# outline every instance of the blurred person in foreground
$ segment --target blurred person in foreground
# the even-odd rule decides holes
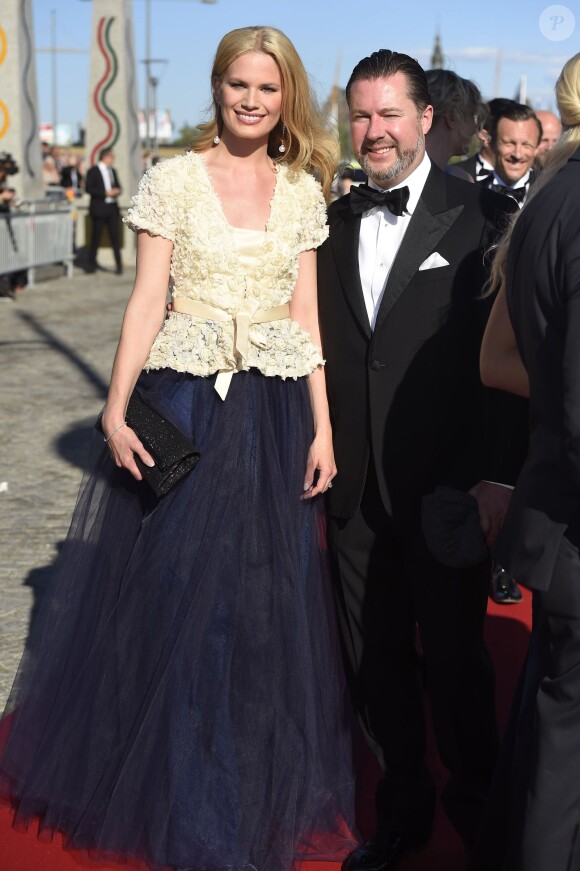
[[[564,66],[555,90],[564,130],[524,208],[502,242],[493,269],[493,283],[500,288],[485,334],[481,355],[482,378],[487,385],[529,397],[531,429],[529,451],[494,551],[499,562],[534,593],[534,625],[530,648],[516,700],[475,867],[491,871],[565,871],[580,868],[580,841],[577,836],[580,802],[580,196],[580,57],[578,53]]]
[[[125,221],[138,233],[136,281],[125,314],[102,423],[96,463],[81,492],[78,507],[12,695],[7,742],[0,757],[0,793],[11,795],[18,823],[40,816],[43,834],[64,833],[71,848],[144,862],[153,869],[289,871],[301,859],[340,862],[354,845],[352,740],[324,539],[322,497],[336,475],[317,317],[315,251],[327,235],[325,203],[339,158],[336,140],[321,124],[303,65],[289,38],[272,27],[246,27],[227,33],[218,46],[211,75],[213,117],[201,127],[190,151],[151,168],[143,177]],[[202,453],[197,465],[160,499],[148,492],[140,470],[156,463],[126,419],[127,404],[135,385],[145,404],[174,424]],[[168,284],[172,283],[173,312],[164,320]]]

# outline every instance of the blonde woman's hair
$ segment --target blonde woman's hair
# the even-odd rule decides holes
[[[516,213],[497,247],[492,266],[488,294],[505,286],[508,250],[514,227],[521,213],[533,198],[555,175],[567,162],[570,157],[580,146],[580,52],[571,58],[564,66],[555,86],[556,100],[563,127],[563,131],[557,143],[549,153],[545,165],[538,178],[533,184],[523,209]]]
[[[291,41],[278,29],[267,26],[252,26],[234,30],[226,34],[219,43],[212,68],[211,78],[213,86],[222,79],[227,69],[238,57],[248,52],[262,52],[271,56],[279,68],[282,86],[282,104],[280,120],[269,136],[268,153],[276,162],[284,162],[292,170],[305,170],[317,175],[327,199],[338,163],[339,155],[338,141],[322,123],[304,66]],[[210,121],[198,125],[199,134],[195,138],[191,148],[200,153],[213,147],[213,138],[220,133],[222,123],[220,110],[212,87],[214,118]],[[285,151],[282,155],[278,149],[284,139]]]

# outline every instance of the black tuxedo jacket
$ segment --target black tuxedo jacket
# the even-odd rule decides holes
[[[105,203],[106,194],[106,190],[102,175],[98,166],[96,165],[88,170],[86,178],[85,191],[91,197],[89,209],[89,213],[96,217],[102,217],[111,213],[111,209],[118,210],[117,202],[109,203]],[[121,187],[116,170],[111,166],[115,187]]]
[[[462,169],[466,172],[473,177],[474,181],[476,180],[477,162],[477,155],[475,154],[470,157],[455,164],[458,167]]]
[[[519,349],[530,378],[530,446],[495,552],[499,561],[520,581],[533,588],[548,589],[562,536],[571,522],[580,512],[580,155],[579,148],[565,166],[534,198],[524,209],[515,227],[510,246],[506,290],[508,305]]]
[[[479,375],[479,355],[482,333],[489,310],[489,301],[480,299],[486,276],[483,254],[506,222],[506,213],[516,209],[514,202],[447,174],[433,166],[388,278],[374,332],[370,328],[363,297],[358,264],[358,244],[361,217],[351,214],[348,195],[332,204],[329,210],[330,236],[318,251],[319,312],[338,475],[328,496],[328,512],[347,519],[355,513],[361,500],[371,451],[384,504],[395,522],[418,524],[421,497],[441,484],[467,489],[483,478],[496,479],[486,462],[486,399]],[[421,263],[437,251],[449,265],[420,271]]]
[[[65,188],[74,187],[73,183],[72,168],[73,167],[67,166],[62,169],[60,181],[61,186]],[[82,188],[84,176],[77,170],[77,181],[76,188]]]
[[[494,176],[489,176],[482,179],[475,183],[484,188],[491,188],[494,180]],[[536,171],[532,169],[530,175],[529,179],[526,185],[526,199],[529,192],[531,186],[537,177]],[[497,192],[502,196],[509,196],[509,188],[506,188],[505,191]]]

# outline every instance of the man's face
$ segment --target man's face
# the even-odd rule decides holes
[[[408,95],[407,80],[403,73],[399,72],[386,78],[356,80],[350,91],[349,112],[353,150],[362,168],[373,181],[383,188],[390,188],[407,178],[423,159],[425,148],[425,135],[431,127],[433,112],[431,105],[419,114],[416,106]]]
[[[103,156],[102,161],[105,165],[109,166],[113,164],[114,162],[115,157],[114,152],[109,152]]]
[[[495,152],[495,170],[498,176],[508,185],[512,185],[518,181],[531,169],[538,150],[539,140],[538,126],[533,118],[525,121],[515,121],[505,118],[501,118],[497,126],[494,148]]]

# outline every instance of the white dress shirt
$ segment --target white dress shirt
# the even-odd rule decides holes
[[[492,173],[494,169],[493,165],[483,158],[479,152],[476,156],[476,171],[475,180],[480,181],[485,178],[486,178]],[[460,166],[462,164],[457,164]]]
[[[101,173],[104,183],[105,187],[105,191],[110,190],[115,187],[114,180],[114,176],[109,166],[103,162],[99,162],[97,165]],[[111,203],[115,202],[115,198],[107,196],[106,195],[105,200],[106,203]]]
[[[431,161],[425,152],[422,162],[406,179],[388,190],[393,190],[405,186],[409,187],[409,198],[405,213],[401,216],[394,216],[386,206],[382,207],[376,206],[362,213],[359,239],[358,258],[362,289],[370,325],[373,330],[387,280],[397,253],[417,205],[431,167]],[[378,190],[383,190],[369,178],[369,186]]]
[[[517,189],[526,186],[530,180],[531,170],[528,170],[528,172],[514,183],[510,185],[505,182],[501,177],[494,172],[493,182],[498,184],[509,189]]]
[[[521,188],[525,188],[529,185],[531,177],[531,170],[527,170],[529,171],[512,185],[508,184],[494,172],[493,182],[507,189],[507,191]],[[526,198],[527,200],[527,192],[525,199],[521,201],[516,201],[519,209],[522,209]]]

